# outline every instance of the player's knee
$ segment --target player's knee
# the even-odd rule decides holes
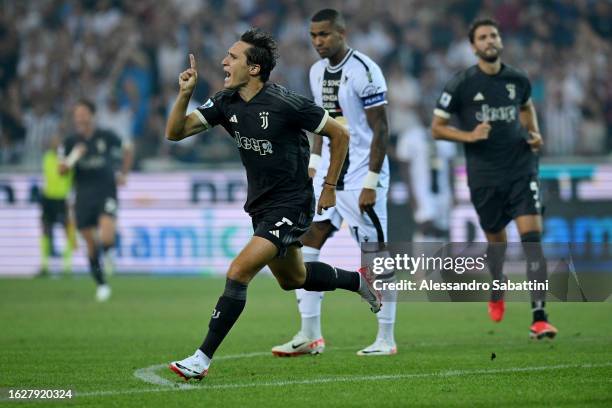
[[[316,222],[311,224],[311,225],[307,232],[302,236],[301,240],[304,245],[313,248],[320,249],[333,231],[333,227],[330,222]]]
[[[230,265],[227,274],[227,278],[231,279],[231,280],[240,282],[244,283],[248,283],[250,280],[250,272],[248,268],[243,264],[239,262],[233,261]]]
[[[538,231],[531,231],[521,234],[521,242],[541,242],[541,233]]]
[[[281,288],[286,291],[294,290],[302,287],[304,282],[303,283],[303,279],[299,279],[299,277],[295,276],[288,276],[281,278],[277,278],[277,280]]]

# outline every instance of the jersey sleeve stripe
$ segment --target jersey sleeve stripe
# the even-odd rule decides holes
[[[435,109],[434,110],[434,114],[445,119],[450,119],[451,115],[447,112],[441,109],[437,108]]]
[[[364,105],[364,109],[368,109],[379,106],[386,105],[388,104],[388,101],[386,100],[381,100],[383,101],[379,101],[379,102],[367,105]]]
[[[205,127],[207,129],[211,128],[210,127],[209,123],[207,121],[200,111],[197,109],[196,108],[193,112],[198,118]]]
[[[370,72],[370,68],[369,67],[362,58],[355,54],[353,54],[354,58],[360,62],[364,67],[366,71],[366,72]]]
[[[327,110],[324,110],[324,114],[322,119],[319,125],[314,131],[314,133],[320,134],[319,133],[324,127],[329,117],[329,112],[328,114]]]

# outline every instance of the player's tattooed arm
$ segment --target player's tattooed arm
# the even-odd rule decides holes
[[[386,155],[389,137],[388,121],[386,109],[386,105],[380,105],[365,110],[367,120],[369,125],[373,132],[373,138],[370,146],[369,167],[369,171],[364,181],[364,185],[359,198],[359,208],[362,213],[368,208],[373,207],[376,202],[376,189],[380,172]]]
[[[436,139],[447,140],[456,142],[471,143],[488,139],[489,133],[491,129],[491,125],[487,122],[480,123],[470,132],[460,130],[450,125],[450,120],[437,115],[434,113],[431,126],[432,136]]]
[[[197,82],[197,69],[194,55],[189,53],[190,63],[190,67],[179,75],[179,93],[170,113],[166,127],[166,139],[173,141],[178,141],[192,135],[204,131],[206,127],[195,113],[185,116],[188,104],[194,89]]]
[[[536,112],[535,107],[531,99],[530,99],[521,107],[519,116],[521,125],[527,129],[529,133],[529,138],[527,141],[533,151],[536,152],[541,148],[543,144],[543,140],[539,130],[539,126]]]
[[[386,105],[380,105],[365,110],[367,120],[369,125],[373,132],[373,137],[370,148],[369,170],[376,173],[380,173],[386,155],[389,138],[389,132]]]
[[[335,206],[335,189],[340,172],[347,154],[349,141],[349,133],[347,129],[333,118],[329,117],[326,122],[323,128],[319,133],[330,138],[330,163],[321,195],[317,207],[317,212],[321,214],[322,210]]]

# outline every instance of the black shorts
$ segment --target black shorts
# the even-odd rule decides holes
[[[252,223],[254,231],[253,235],[261,237],[273,243],[279,250],[277,257],[285,257],[288,246],[302,246],[299,239],[308,229],[312,221],[314,214],[314,204],[307,208],[278,208],[267,211],[252,217]]]
[[[53,199],[42,197],[41,199],[42,215],[42,219],[44,224],[51,225],[58,223],[63,225],[67,222],[68,218],[68,210],[67,203],[66,199]]]
[[[103,214],[108,215],[112,217],[116,217],[118,206],[118,202],[116,195],[110,194],[93,197],[79,197],[78,194],[75,204],[75,212],[77,227],[79,229],[98,226],[99,217]]]
[[[527,175],[504,185],[498,186],[482,187],[470,189],[471,200],[479,217],[480,225],[485,232],[496,233],[502,230],[512,220],[522,215],[537,215],[541,214],[541,201],[539,183],[536,175]]]

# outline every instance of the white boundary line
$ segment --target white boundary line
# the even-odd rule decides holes
[[[153,365],[135,370],[133,375],[144,382],[149,384],[170,387],[174,389],[178,388],[184,389],[203,388],[200,386],[196,386],[186,383],[178,383],[159,376],[156,372],[163,368],[167,368],[169,363],[162,363]],[[250,353],[245,353],[215,357],[215,361],[224,360],[229,360],[262,356],[270,356],[272,352],[252,352]],[[457,342],[438,342],[434,343],[428,342],[416,343],[411,344],[412,347],[429,346],[440,346],[457,345]],[[341,350],[353,350],[359,348],[359,346],[343,346],[341,347],[331,347],[334,351]],[[506,344],[515,344],[515,341],[504,341],[500,342],[495,342],[496,344],[491,346],[498,346]],[[526,342],[532,344],[533,340],[527,339]],[[582,341],[589,340],[593,340],[583,338]]]
[[[177,383],[164,378],[154,373],[162,368],[167,368],[170,363],[162,363],[139,369],[134,371],[134,376],[139,379],[149,384],[165,386],[175,388],[185,389],[200,388],[197,386],[191,385],[187,383]],[[215,358],[215,360],[227,360],[232,359],[247,358],[266,355],[266,356],[272,354],[269,352],[253,352],[251,353],[245,353],[233,355],[220,356]]]
[[[422,378],[435,377],[439,378],[458,377],[476,375],[493,375],[510,373],[531,372],[577,368],[586,369],[595,368],[612,367],[612,361],[602,363],[570,364],[563,364],[546,366],[524,367],[512,367],[496,369],[453,370],[424,373],[420,373],[360,376],[334,376],[303,380],[275,381],[257,382],[237,384],[233,383],[209,385],[199,385],[177,384],[165,379],[172,385],[172,387],[137,389],[118,391],[98,391],[75,393],[75,397],[91,397],[161,392],[195,390],[205,390],[234,389],[256,387],[275,387],[293,385],[307,385],[349,382],[365,382],[385,380],[395,380],[413,378]],[[237,356],[224,356],[227,358],[241,358]],[[162,367],[166,364],[148,367]],[[262,355],[263,353],[249,353],[251,354]]]

